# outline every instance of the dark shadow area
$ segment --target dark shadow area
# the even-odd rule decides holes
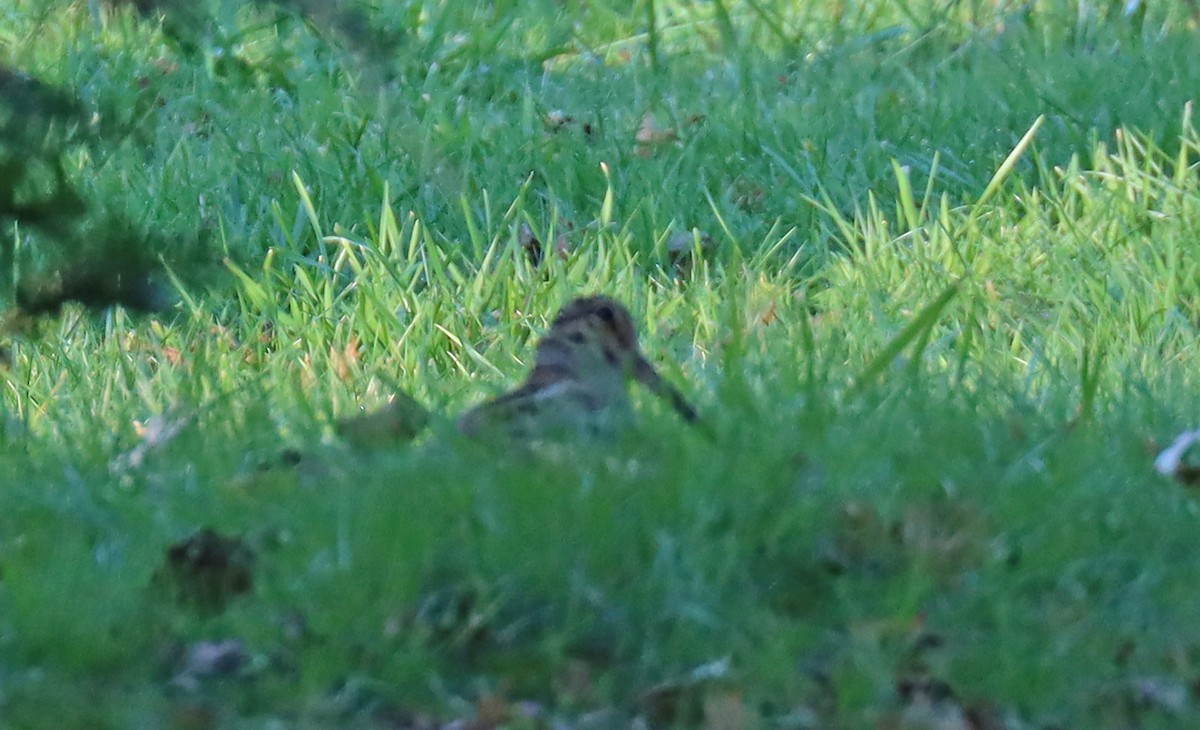
[[[168,248],[160,235],[141,229],[121,213],[104,210],[97,201],[89,201],[66,172],[70,156],[79,148],[98,150],[118,144],[109,133],[89,128],[87,111],[81,101],[66,90],[55,88],[13,69],[0,68],[0,223],[6,231],[0,239],[0,291],[24,316],[56,315],[66,302],[76,302],[95,310],[117,305],[139,312],[162,311],[174,301],[163,269]]]

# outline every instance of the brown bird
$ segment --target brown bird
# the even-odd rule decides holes
[[[424,429],[431,419],[431,414],[413,398],[404,392],[396,392],[388,404],[376,410],[341,419],[335,424],[338,435],[351,445],[360,449],[386,448],[412,440]]]
[[[499,429],[518,436],[587,433],[614,426],[631,411],[627,382],[632,377],[669,403],[689,423],[697,419],[697,413],[677,389],[667,382],[645,358],[639,347],[636,326],[628,310],[615,300],[603,295],[574,299],[561,309],[537,347],[534,367],[525,382],[514,390],[466,411],[457,420],[458,430],[468,436]]]

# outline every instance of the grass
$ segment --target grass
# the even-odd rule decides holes
[[[515,727],[582,726],[827,727],[932,727],[932,713],[978,727],[1182,727],[1196,724],[1200,658],[1194,493],[1152,472],[1155,449],[1196,423],[1200,140],[1192,117],[1198,40],[1185,6],[1130,15],[1092,3],[658,3],[620,5],[393,3],[367,17],[371,31],[400,40],[385,53],[333,22],[235,2],[214,2],[189,51],[165,26],[125,8],[19,0],[0,11],[0,62],[73,90],[128,134],[106,153],[75,149],[69,171],[95,206],[120,211],[170,240],[206,243],[162,252],[182,286],[177,307],[157,316],[71,308],[11,342],[0,456],[0,727],[380,727],[463,718]],[[642,324],[646,352],[694,402],[714,431],[710,440],[644,396],[629,438],[532,457],[455,436],[450,415],[520,380],[533,343],[561,303],[592,290],[626,301]],[[207,526],[253,550],[253,590],[209,612],[177,602],[162,583],[170,547]],[[335,419],[383,405],[392,391],[409,392],[437,415],[414,444],[357,454],[332,436]],[[136,468],[118,460],[139,442],[136,424],[160,414],[186,425]],[[187,651],[226,638],[240,641],[244,662],[230,672],[187,670]],[[33,271],[59,256],[51,241],[15,228],[19,265]],[[523,223],[548,249],[561,235],[572,253],[532,265],[521,245]],[[692,267],[673,265],[667,242],[694,230]],[[648,144],[636,139],[649,111],[659,131]],[[295,469],[279,462],[285,447],[304,453]]]

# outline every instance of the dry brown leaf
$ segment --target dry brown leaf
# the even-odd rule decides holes
[[[945,498],[912,504],[904,509],[899,527],[899,536],[904,549],[917,555],[939,577],[953,577],[984,560],[989,536],[987,519],[984,512],[965,500]]]
[[[532,229],[527,223],[522,223],[518,229],[518,241],[526,253],[527,258],[533,267],[539,266],[544,259],[544,246],[541,240],[537,238]],[[556,228],[561,232],[555,237],[552,248],[555,254],[562,260],[567,260],[574,247],[571,237],[575,229],[574,223],[559,217]]]
[[[734,185],[734,204],[744,212],[753,213],[760,211],[766,198],[766,191],[760,184],[740,178]]]
[[[694,725],[704,713],[704,701],[709,693],[722,691],[721,686],[729,681],[732,669],[728,658],[699,665],[686,675],[657,685],[642,693],[637,703],[642,714],[652,726]]]
[[[528,223],[522,222],[518,230],[518,241],[522,248],[526,253],[527,258],[533,267],[539,266],[543,258],[543,250],[541,242],[534,233]]]
[[[1006,419],[1009,435],[1012,440],[1017,443],[1024,443],[1027,437],[1027,433],[1023,419],[1018,414],[1012,414]]]
[[[967,714],[946,682],[926,677],[898,679],[896,689],[901,707],[884,717],[880,723],[880,727],[898,730],[972,730]]]
[[[559,232],[555,239],[553,247],[555,253],[561,259],[566,261],[577,245],[574,239],[576,235],[576,227],[574,222],[560,216],[557,221],[557,229]]]
[[[273,320],[264,320],[260,325],[258,338],[260,343],[264,345],[271,346],[275,345],[276,333],[276,329]]]
[[[556,693],[567,703],[577,705],[589,703],[597,698],[597,692],[591,666],[587,662],[577,659],[568,660],[566,665],[556,678]]]
[[[734,690],[722,690],[707,693],[704,699],[703,706],[704,719],[703,726],[704,730],[746,730],[754,725],[751,714],[744,704],[741,692]]]
[[[797,299],[797,294],[791,291],[789,287],[774,282],[761,275],[750,290],[746,307],[749,317],[746,328],[748,331],[761,333],[762,329],[773,324],[778,320],[780,304]]]
[[[647,111],[644,115],[635,137],[637,155],[648,157],[653,153],[653,148],[673,142],[678,138],[678,133],[672,128],[667,128],[659,125],[653,112]]]
[[[475,704],[475,717],[465,724],[465,730],[494,730],[508,723],[513,717],[514,713],[507,697],[508,683],[502,681],[495,691],[481,696],[477,700]]]
[[[164,75],[168,75],[176,72],[179,67],[176,62],[168,58],[160,57],[154,61],[155,67]]]
[[[968,730],[1007,730],[1010,726],[997,706],[991,703],[976,703],[964,707]]]
[[[684,714],[686,701],[690,699],[687,686],[674,683],[665,683],[656,686],[645,692],[638,698],[638,707],[640,712],[652,727],[679,725],[680,717]]]
[[[565,232],[556,237],[554,244],[554,250],[561,260],[567,260],[575,246],[568,234]]]
[[[766,308],[757,317],[758,322],[765,326],[768,326],[774,323],[777,319],[777,306],[775,301],[771,300],[767,304]]]
[[[348,382],[353,376],[359,361],[358,338],[352,334],[347,343],[341,351],[331,346],[329,353],[330,359],[335,374],[342,382]]]
[[[820,559],[826,570],[834,574],[891,568],[900,560],[898,545],[891,525],[871,503],[859,501],[851,501],[843,504],[835,517],[833,533],[820,551]]]
[[[170,730],[215,730],[219,727],[217,713],[212,707],[202,703],[190,702],[173,707],[170,712],[169,723]]]

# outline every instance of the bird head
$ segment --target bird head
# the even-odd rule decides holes
[[[667,382],[641,352],[636,325],[628,309],[614,299],[598,295],[574,299],[561,309],[553,321],[545,341],[563,341],[572,349],[586,351],[586,356],[579,358],[594,361],[597,368],[610,368],[620,373],[626,378],[632,377],[657,395],[670,401],[673,408],[689,421],[694,421],[697,417],[694,410],[674,387]]]

